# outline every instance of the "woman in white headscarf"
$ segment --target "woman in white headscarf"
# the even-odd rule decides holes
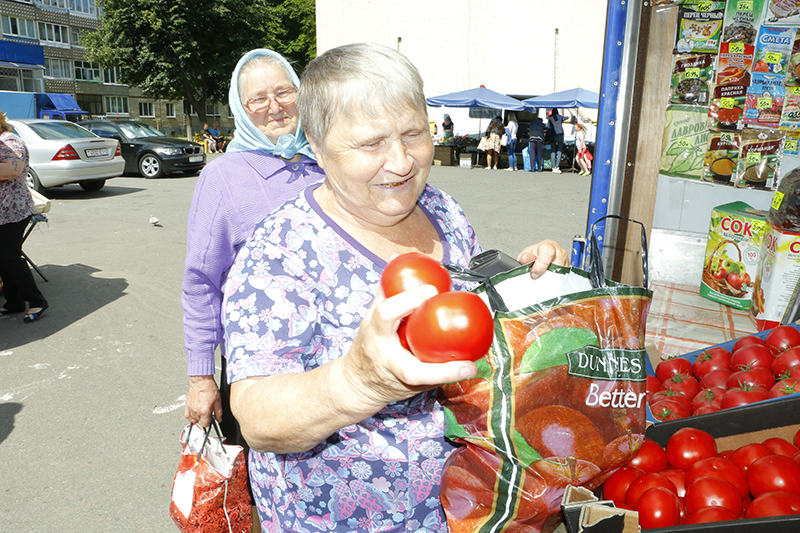
[[[188,358],[189,391],[187,395],[185,416],[191,422],[209,426],[212,416],[222,423],[223,432],[229,441],[238,441],[238,429],[227,405],[228,394],[223,357],[220,388],[215,381],[215,350],[222,338],[221,310],[222,298],[221,288],[236,255],[256,225],[282,203],[296,196],[309,185],[324,180],[324,173],[317,164],[301,127],[296,102],[299,79],[289,63],[280,55],[270,50],[258,49],[249,52],[240,59],[233,73],[229,95],[229,105],[235,118],[235,135],[224,154],[208,164],[201,173],[195,190],[188,221],[187,253],[182,298],[184,313],[185,347]]]

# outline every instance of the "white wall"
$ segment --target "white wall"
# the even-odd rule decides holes
[[[397,48],[411,59],[423,75],[427,97],[483,86],[504,94],[538,95],[580,87],[599,92],[607,6],[607,1],[598,0],[316,0],[317,49],[320,53],[337,46],[354,42],[370,41]],[[458,133],[475,133],[465,130],[467,110],[430,108],[430,118],[440,124],[446,111],[452,115]],[[557,50],[555,44],[555,28],[559,30]]]

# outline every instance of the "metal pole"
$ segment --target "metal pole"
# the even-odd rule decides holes
[[[605,215],[619,213],[627,149],[627,134],[629,129],[637,48],[642,2],[622,0],[610,0],[608,9],[600,104],[599,108],[597,140],[595,154],[595,164],[586,233],[588,239],[592,224]],[[609,239],[613,243],[616,238],[616,231],[609,231],[610,238],[606,239],[606,221],[595,228],[606,271],[610,271],[614,259],[612,246],[604,249],[604,242]],[[585,266],[588,250],[584,249],[583,254]],[[581,243],[575,241],[573,254]]]

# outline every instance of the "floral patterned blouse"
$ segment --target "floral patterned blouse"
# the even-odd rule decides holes
[[[387,263],[358,243],[322,211],[312,195],[315,184],[296,199],[288,202],[258,225],[247,244],[241,249],[225,283],[223,308],[228,378],[231,383],[248,377],[307,371],[346,354],[378,288],[380,276]],[[447,532],[447,526],[438,496],[442,467],[453,446],[443,438],[443,415],[432,391],[390,405],[361,423],[345,427],[304,453],[279,454],[250,452],[250,478],[264,532],[356,532]],[[444,249],[443,262],[467,267],[469,259],[481,251],[472,228],[458,204],[450,196],[428,185],[417,202],[437,229]],[[454,279],[454,289],[469,288]]]
[[[29,156],[27,148],[21,138],[10,132],[3,132],[0,136],[0,162],[4,162],[13,157],[18,156],[23,160],[24,166],[20,175],[7,181],[0,181],[0,224],[7,224],[21,221],[35,213],[35,206],[29,189],[27,185],[27,178],[29,170]]]

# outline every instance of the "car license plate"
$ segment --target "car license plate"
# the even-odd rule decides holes
[[[109,151],[108,149],[87,149],[85,152],[88,158],[89,157],[93,157],[106,156],[108,155]]]
[[[197,155],[199,156],[190,156],[189,158],[189,162],[191,163],[202,162],[203,160],[203,156],[201,155]]]

